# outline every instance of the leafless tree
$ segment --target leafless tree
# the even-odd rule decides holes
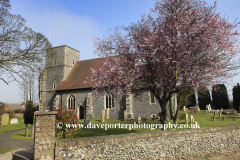
[[[43,62],[45,50],[51,46],[50,42],[49,42],[45,36],[40,33],[34,31],[30,28],[25,25],[25,19],[18,15],[11,14],[9,11],[10,7],[9,0],[0,0],[0,12],[1,10],[0,17],[0,79],[4,81],[7,85],[11,79],[16,80],[16,77],[24,78],[21,73],[27,70],[33,70],[40,67]],[[7,78],[3,78],[3,75],[7,75]]]

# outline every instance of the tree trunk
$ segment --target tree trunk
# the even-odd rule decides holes
[[[168,103],[162,103],[161,105],[162,111],[160,116],[160,120],[161,124],[164,124],[162,125],[167,124],[167,108],[166,104]],[[164,130],[164,128],[161,129]]]
[[[25,137],[28,137],[28,128],[26,123],[25,126]]]
[[[174,123],[176,127],[177,126],[178,116],[179,112],[179,108],[180,108],[178,105],[175,115],[173,117],[173,125]]]

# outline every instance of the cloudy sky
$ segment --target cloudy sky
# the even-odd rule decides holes
[[[54,47],[65,44],[78,50],[81,51],[80,60],[84,60],[88,59],[97,58],[94,54],[93,39],[95,37],[103,38],[103,36],[108,34],[107,30],[118,25],[128,25],[141,19],[141,13],[149,13],[149,9],[154,7],[154,0],[67,0],[22,0],[9,0],[12,8],[9,12],[16,14],[20,14],[26,21],[27,26],[31,27],[35,31],[43,33],[48,39],[50,34],[50,41]],[[8,85],[1,81],[0,82],[0,101],[7,103],[19,103],[23,101],[20,95],[20,91],[16,82],[12,82]],[[229,17],[229,21],[233,22],[237,17],[240,22],[240,12],[239,8],[240,4],[240,0],[218,0],[218,7],[217,11],[223,16]],[[237,76],[232,79],[229,79],[227,85],[229,97],[232,98],[232,87],[238,82],[240,82],[240,76]],[[215,0],[207,0],[209,5],[213,5]]]

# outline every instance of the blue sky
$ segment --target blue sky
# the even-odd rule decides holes
[[[35,31],[43,33],[48,39],[50,30],[50,41],[54,47],[65,44],[78,50],[81,51],[80,60],[84,60],[88,59],[97,58],[94,54],[93,39],[95,37],[103,38],[103,35],[108,35],[107,28],[113,28],[118,25],[129,25],[133,22],[140,20],[142,13],[149,13],[149,9],[154,7],[154,0],[67,0],[20,0],[10,0],[10,4],[12,5],[11,13],[20,14],[26,21],[27,26],[31,27]],[[237,17],[240,22],[240,12],[239,8],[240,4],[240,0],[218,0],[218,7],[217,11],[223,16],[229,17],[229,21],[233,22]],[[0,86],[1,90],[0,95],[0,101],[8,103],[19,103],[23,101],[22,99],[16,82],[12,82],[8,85],[1,81],[0,82]],[[227,85],[229,97],[232,98],[232,86],[239,82],[240,82],[240,76],[237,76],[232,79],[229,79]],[[215,1],[213,0],[207,0],[208,5],[213,5]]]

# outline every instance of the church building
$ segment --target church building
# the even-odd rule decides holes
[[[106,119],[133,119],[139,116],[147,116],[148,119],[154,116],[160,117],[161,109],[158,102],[150,91],[146,90],[142,90],[141,100],[135,99],[133,95],[126,95],[122,97],[119,108],[114,108],[114,96],[108,94],[98,95],[92,94],[93,82],[86,82],[86,77],[91,77],[92,73],[91,68],[95,70],[100,66],[104,59],[100,58],[80,61],[80,51],[72,48],[66,45],[56,47],[50,48],[46,51],[45,62],[45,66],[44,70],[41,74],[40,83],[40,110],[50,110],[54,108],[58,108],[58,104],[59,105],[68,110],[73,110],[77,115],[79,119],[83,119],[87,115],[91,115],[96,118],[102,118],[102,112],[105,112]],[[176,106],[177,101],[175,96],[173,96],[170,104],[174,104]],[[170,120],[170,109],[169,105],[167,110],[168,114],[167,116]],[[100,96],[104,96],[104,98],[100,99]]]

